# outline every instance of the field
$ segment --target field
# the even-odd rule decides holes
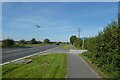
[[[67,55],[65,54],[59,54],[55,53],[57,54],[50,54],[35,56],[28,58],[33,60],[32,61],[32,62],[28,64],[16,64],[12,63],[1,66],[3,67],[2,70],[3,70],[2,74],[3,78],[65,78],[67,70],[66,68],[67,64],[66,62],[67,60],[66,61]]]

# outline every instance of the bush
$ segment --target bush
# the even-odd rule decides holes
[[[6,39],[2,41],[2,46],[5,47],[11,47],[15,45],[15,41],[12,39]]]
[[[119,55],[120,51],[120,26],[119,28],[117,22],[112,22],[111,24],[107,25],[105,29],[96,36],[95,37],[87,38],[85,42],[85,48],[89,49],[87,50],[93,53],[91,55],[92,60],[94,60],[94,64],[95,63],[100,67],[104,68],[104,71],[110,73],[108,72],[113,72],[111,73],[113,77],[113,73],[114,74],[117,74],[115,75],[114,76],[116,79],[120,74],[120,53]],[[115,73],[118,72],[119,72],[119,73]]]
[[[74,43],[74,46],[77,48],[81,48],[82,46],[82,39],[81,38],[77,38]]]
[[[50,40],[49,39],[45,39],[44,42],[46,44],[50,43]]]
[[[24,40],[20,40],[19,43],[20,44],[22,44],[23,45],[28,43]]]

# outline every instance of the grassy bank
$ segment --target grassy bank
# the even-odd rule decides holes
[[[32,58],[32,62],[28,64],[16,64],[10,63],[12,64],[3,65],[3,69],[2,67],[3,71],[2,74],[3,78],[65,78],[66,74],[66,61],[67,61],[66,59],[67,55],[65,54],[46,54],[48,55],[43,55],[30,57],[31,60]]]

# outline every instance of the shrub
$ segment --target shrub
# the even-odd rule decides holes
[[[74,45],[77,49],[78,48],[82,47],[82,39],[81,38],[77,38],[74,43]]]
[[[20,44],[22,44],[23,45],[28,43],[24,40],[20,40],[19,43]]]
[[[94,60],[94,63],[98,65],[100,67],[104,68],[104,71],[108,72],[112,72],[113,74],[117,74],[113,76],[116,78],[120,75],[120,54],[119,55],[120,51],[120,27],[118,27],[118,23],[116,22],[112,22],[112,23],[107,25],[105,29],[96,36],[95,37],[87,38],[85,42],[85,48],[89,49],[87,50],[93,53],[91,55],[92,60]],[[115,73],[118,72],[119,72],[119,73]]]
[[[11,47],[15,45],[15,41],[12,39],[6,39],[2,41],[2,46],[5,47]]]

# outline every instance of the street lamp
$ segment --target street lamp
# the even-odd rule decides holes
[[[37,25],[36,26],[38,29],[37,36],[37,40],[40,40],[38,39],[39,35],[39,28],[42,26]]]

